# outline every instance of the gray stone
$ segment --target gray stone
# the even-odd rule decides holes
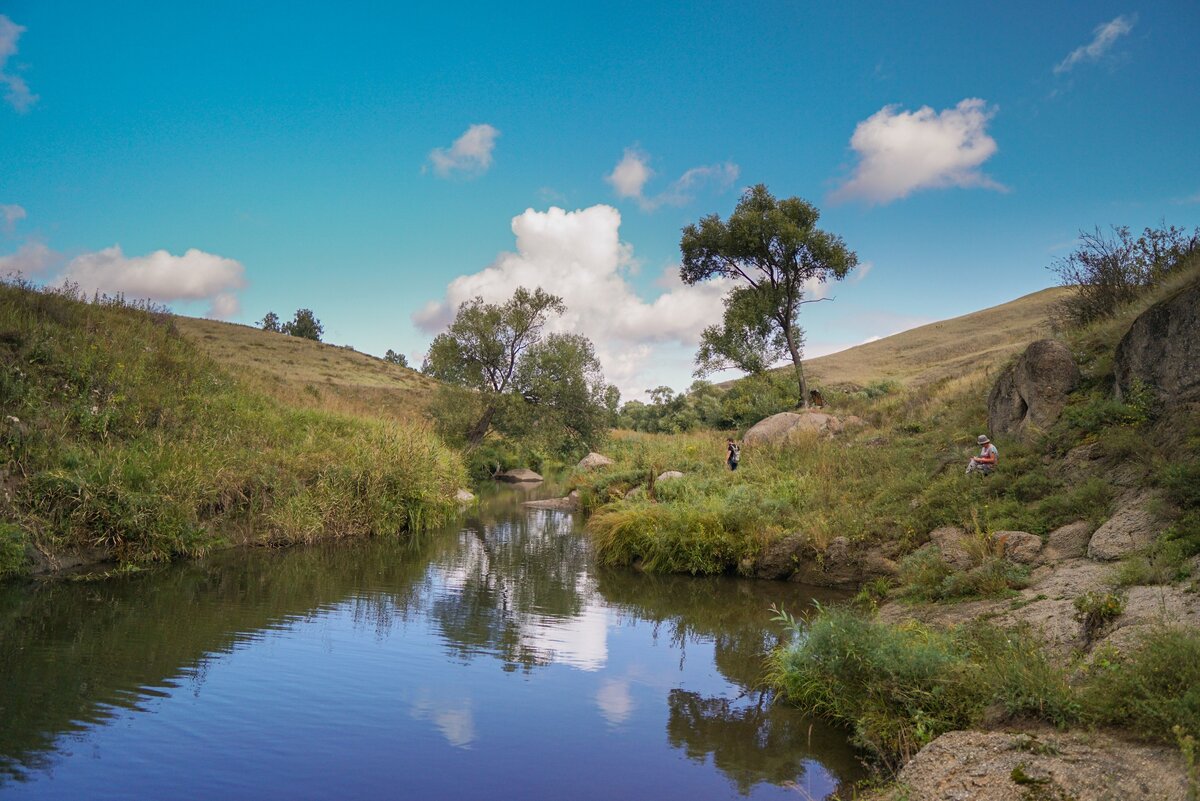
[[[930,534],[930,542],[938,547],[945,562],[956,569],[969,569],[972,565],[972,561],[965,547],[966,532],[961,528],[954,526],[945,526],[934,530]]]
[[[1060,527],[1049,533],[1045,546],[1041,555],[1042,561],[1049,562],[1082,557],[1086,555],[1089,542],[1095,528],[1089,521],[1077,521]]]
[[[496,480],[511,483],[538,482],[542,481],[543,477],[535,472],[526,468],[518,468],[499,473],[495,476]]]
[[[782,445],[799,436],[809,433],[830,436],[841,431],[843,426],[837,417],[822,412],[808,411],[803,413],[782,412],[763,419],[748,430],[743,439],[744,444],[751,446],[763,444],[772,445]]]
[[[1079,384],[1080,374],[1068,346],[1055,340],[1040,340],[1031,344],[1014,363],[1002,371],[988,397],[988,426],[993,435],[1020,434],[1029,429],[1045,430],[1056,421],[1066,403],[1067,395]]]
[[[1092,559],[1104,561],[1115,560],[1134,553],[1151,544],[1159,532],[1158,522],[1148,507],[1154,499],[1153,493],[1144,492],[1120,507],[1091,537],[1087,550],[1087,556]]]
[[[1127,398],[1134,382],[1139,381],[1148,386],[1161,402],[1169,406],[1200,400],[1200,316],[1200,281],[1194,281],[1140,314],[1116,348],[1114,364],[1118,397]]]
[[[458,503],[463,504],[469,504],[474,502],[476,498],[472,493],[465,489],[460,489],[456,490],[455,498]]]
[[[992,536],[1003,544],[1005,559],[1021,564],[1032,564],[1037,558],[1043,544],[1039,536],[1027,532],[1015,531],[995,531]]]
[[[602,468],[614,464],[613,460],[596,452],[590,452],[577,463],[576,468],[582,470],[590,470]]]
[[[670,470],[662,473],[656,478],[656,482],[659,482],[676,479],[684,477],[684,473],[678,471]]]

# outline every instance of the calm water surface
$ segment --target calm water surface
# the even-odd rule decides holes
[[[613,799],[822,798],[861,775],[844,736],[763,697],[757,688],[764,655],[782,634],[769,620],[769,604],[804,610],[815,591],[780,583],[650,576],[593,568],[587,545],[572,515],[522,509],[521,499],[557,494],[554,487],[500,489],[455,525],[405,542],[384,539],[318,548],[238,552],[141,576],[86,582],[43,582],[0,587],[0,799]]]

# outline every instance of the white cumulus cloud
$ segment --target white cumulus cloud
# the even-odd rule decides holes
[[[24,112],[37,100],[37,96],[33,94],[22,77],[11,72],[7,66],[8,59],[17,53],[17,41],[26,28],[16,24],[7,16],[0,14],[0,83],[6,87],[5,100],[19,112]]]
[[[43,272],[57,264],[61,261],[61,257],[44,244],[39,242],[26,242],[13,254],[6,256],[0,256],[0,276],[11,276],[20,275],[27,278]]]
[[[739,166],[731,162],[695,167],[688,170],[660,193],[649,196],[645,194],[645,186],[655,173],[649,165],[649,156],[637,148],[625,148],[622,158],[605,179],[613,188],[618,197],[635,200],[644,211],[651,211],[663,205],[680,206],[690,203],[697,191],[709,185],[719,192],[728,189],[737,179],[740,172]]]
[[[911,113],[893,105],[885,107],[857,125],[849,145],[860,157],[852,177],[833,194],[834,200],[861,199],[871,203],[888,203],[922,189],[954,187],[979,187],[1005,191],[1003,187],[981,172],[980,166],[997,152],[997,144],[985,129],[997,110],[981,99],[968,97],[952,108],[936,112],[926,105]]]
[[[1110,21],[1099,25],[1094,29],[1093,38],[1090,42],[1075,49],[1054,68],[1054,74],[1062,74],[1068,72],[1081,63],[1097,62],[1110,50],[1117,40],[1131,32],[1136,21],[1136,15],[1121,15]]]
[[[176,256],[163,249],[143,256],[126,256],[118,244],[102,250],[77,256],[71,259],[60,277],[60,281],[75,283],[85,293],[123,293],[130,297],[168,303],[176,301],[210,301],[208,316],[216,318],[230,318],[239,311],[238,291],[246,285],[243,265],[236,260],[190,248],[181,256]]]
[[[491,165],[496,138],[500,135],[500,131],[488,124],[473,124],[448,148],[436,148],[429,153],[429,160],[433,166],[434,172],[440,177],[448,177],[455,173],[475,175],[485,172]]]
[[[529,209],[511,220],[517,251],[503,253],[487,268],[451,281],[443,300],[429,303],[412,318],[421,329],[432,334],[445,329],[459,305],[479,295],[492,304],[505,301],[517,287],[540,287],[563,298],[568,312],[550,322],[548,331],[579,332],[592,339],[609,381],[617,384],[627,397],[656,384],[647,369],[663,349],[694,348],[704,327],[720,320],[724,309],[721,300],[732,284],[718,280],[687,287],[679,281],[675,266],[665,269],[660,293],[650,301],[640,297],[626,279],[633,260],[632,248],[619,240],[620,212],[608,205],[598,205],[570,212],[554,206],[543,212]]]

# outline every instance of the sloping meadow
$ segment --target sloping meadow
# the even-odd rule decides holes
[[[460,459],[422,425],[284,406],[216,365],[176,331],[172,316],[160,309],[115,298],[82,299],[70,290],[43,290],[13,282],[0,286],[0,396],[0,459],[4,460],[3,522],[0,526],[0,575],[24,571],[34,550],[52,564],[60,553],[93,549],[127,564],[198,555],[223,544],[308,542],[319,538],[395,532],[438,523],[454,513],[453,492],[465,480]]]

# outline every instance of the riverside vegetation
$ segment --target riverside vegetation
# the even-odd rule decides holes
[[[730,474],[722,465],[724,434],[698,429],[676,434],[624,432],[608,445],[613,467],[574,478],[600,560],[654,571],[763,575],[763,557],[786,542],[793,561],[820,563],[837,537],[895,559],[895,571],[864,585],[852,607],[823,609],[770,659],[768,682],[795,704],[851,727],[854,741],[889,774],[935,738],[952,730],[1024,721],[1060,727],[1109,726],[1137,739],[1177,746],[1189,763],[1195,795],[1194,743],[1200,736],[1200,632],[1192,625],[1160,623],[1119,648],[1102,643],[1108,624],[1122,614],[1124,592],[1149,584],[1200,592],[1200,417],[1194,405],[1164,406],[1147,385],[1135,383],[1119,396],[1114,394],[1115,346],[1141,312],[1200,281],[1200,251],[1193,236],[1164,268],[1146,272],[1135,291],[1116,293],[1103,314],[1092,314],[1097,292],[1083,294],[1090,316],[1083,322],[1067,294],[1058,336],[1067,344],[1083,375],[1056,424],[1001,441],[1002,469],[985,480],[964,477],[961,470],[988,415],[985,402],[998,362],[979,358],[971,369],[929,380],[840,386],[826,373],[823,391],[829,409],[861,424],[830,438],[809,433],[782,447],[745,447],[740,470]],[[1077,520],[1095,527],[1111,517],[1119,497],[1150,490],[1159,533],[1148,545],[1114,564],[1102,589],[1077,597],[1072,611],[1083,631],[1082,644],[1066,653],[1048,647],[1036,627],[965,618],[958,626],[877,620],[873,611],[884,604],[931,608],[976,599],[1011,599],[1014,606],[1030,603],[1016,594],[1030,582],[1031,567],[1009,561],[993,532],[1019,531],[1041,536]],[[754,389],[697,387],[682,397],[664,393],[654,404],[622,410],[645,429],[693,428],[695,419],[736,419],[737,404],[751,398],[757,413],[789,409],[787,388],[773,389],[782,379],[768,374],[750,380]],[[955,566],[926,544],[931,530],[954,525],[967,531],[968,564]],[[1064,470],[1067,454],[1083,446],[1090,459],[1087,470]],[[1121,229],[1118,244],[1137,246]],[[683,476],[657,480],[667,470],[681,471]]]
[[[426,424],[320,408],[320,386],[304,391],[307,409],[289,405],[259,385],[221,367],[180,333],[175,318],[153,306],[103,296],[87,302],[72,289],[40,289],[18,282],[0,284],[0,408],[0,457],[3,461],[3,522],[0,526],[0,577],[21,574],[38,562],[53,568],[85,554],[130,565],[197,555],[230,543],[305,543],[319,538],[393,532],[437,524],[455,514],[453,494],[466,478],[459,455],[443,445]]]

